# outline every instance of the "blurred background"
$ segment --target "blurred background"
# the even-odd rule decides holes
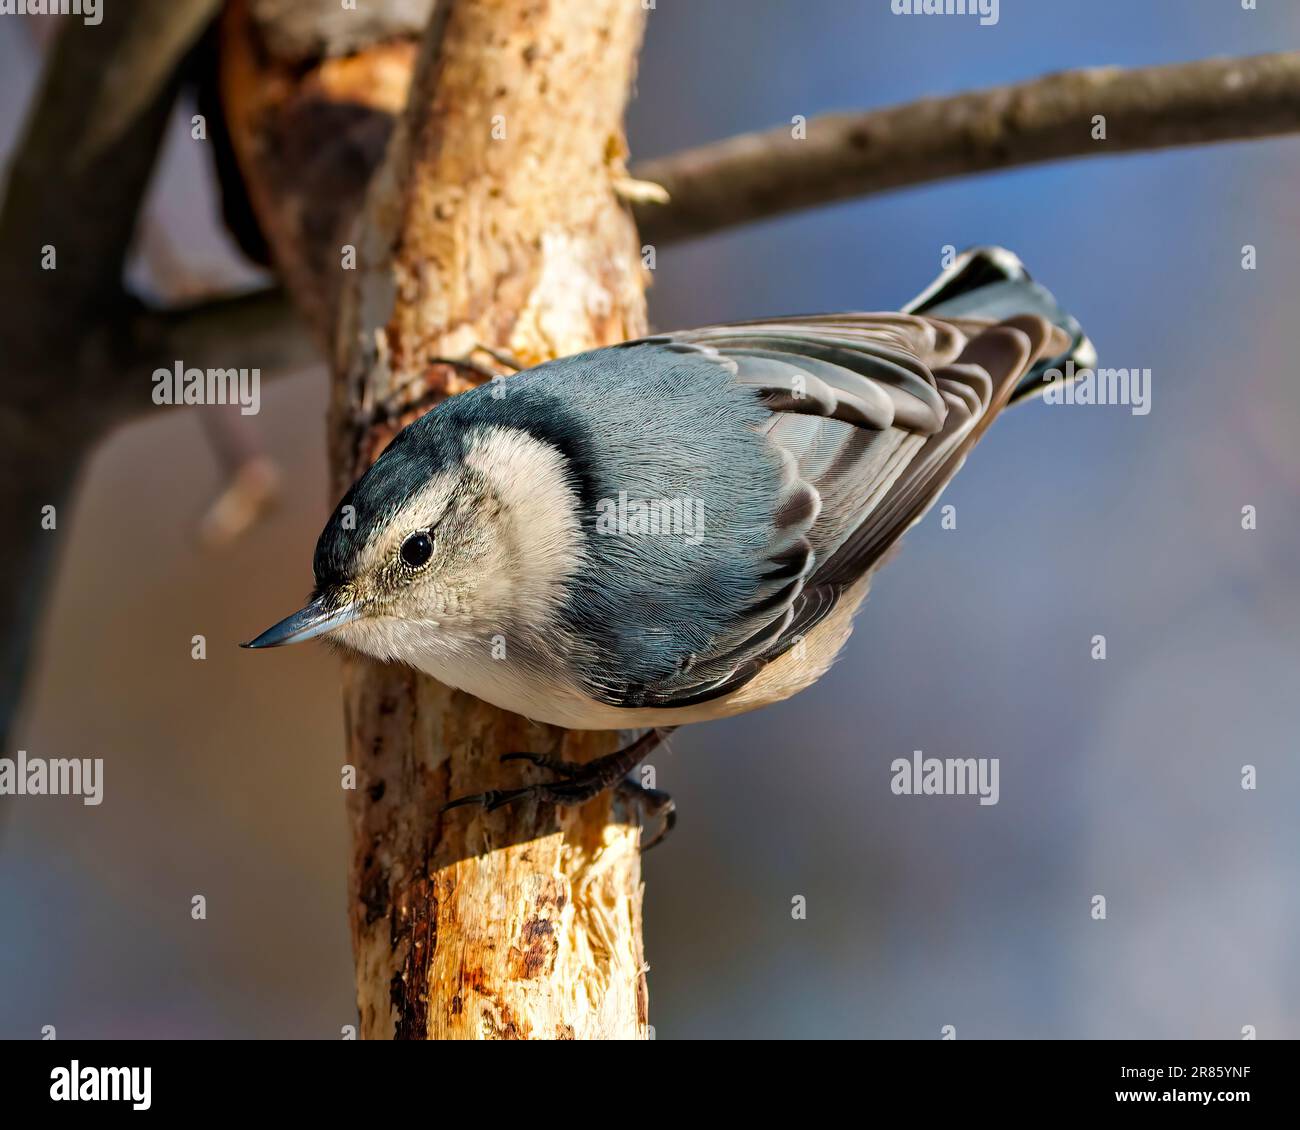
[[[1125,1038],[1300,1037],[1300,773],[1297,690],[1300,680],[1300,402],[1295,306],[1300,280],[1300,141],[1287,139],[1027,169],[894,194],[659,249],[650,313],[659,328],[804,311],[896,308],[939,272],[942,247],[998,242],[1015,250],[1089,330],[1105,365],[1153,369],[1152,411],[1031,404],[1000,419],[943,499],[957,508],[957,529],[942,530],[935,510],[879,578],[843,659],[814,690],[760,714],[680,731],[653,764],[682,816],[675,836],[645,859],[651,1018],[658,1037],[940,1037]],[[335,660],[322,648],[251,657],[234,646],[290,610],[310,586],[311,548],[329,509],[323,439],[327,374],[316,368],[264,387],[258,426],[284,477],[281,508],[227,550],[202,549],[197,526],[224,479],[195,412],[164,413],[119,432],[99,450],[69,521],[56,589],[15,746],[41,757],[103,757],[107,785],[99,808],[61,797],[0,802],[0,1037],[35,1038],[49,1024],[63,1037],[335,1037],[355,1016],[346,908],[346,830],[338,777],[344,746]],[[628,127],[638,159],[822,111],[880,105],[1094,64],[1140,65],[1300,46],[1300,7],[1219,0],[1003,0],[1000,22],[891,16],[887,0],[657,0]],[[204,148],[189,141],[185,107],[156,178],[147,226],[197,276],[220,287],[257,281],[222,232]],[[999,757],[1001,801],[892,795],[889,762],[920,748],[930,757]],[[0,151],[13,146],[39,66],[24,19],[0,19]],[[190,659],[192,635],[208,637],[207,661]],[[190,919],[192,895],[207,896],[207,921]],[[1258,248],[1258,270],[1241,270],[1243,244]],[[1244,764],[1258,768],[1258,790],[1240,787]],[[1257,507],[1258,530],[1241,529],[1244,505]],[[1092,636],[1106,636],[1107,659],[1091,659]],[[1108,900],[1104,922],[1089,914],[1097,894]]]

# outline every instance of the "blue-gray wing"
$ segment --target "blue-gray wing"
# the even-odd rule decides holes
[[[1060,334],[1041,318],[1025,316],[998,323],[865,313],[804,317],[713,327],[650,338],[648,342],[706,358],[729,370],[735,383],[752,390],[767,412],[754,426],[777,454],[783,468],[777,519],[765,534],[770,540],[770,562],[753,594],[703,646],[677,657],[671,669],[631,687],[592,687],[598,698],[621,705],[678,707],[728,694],[743,685],[831,613],[845,592],[872,571],[900,538],[927,510],[1037,356],[1061,345]]]

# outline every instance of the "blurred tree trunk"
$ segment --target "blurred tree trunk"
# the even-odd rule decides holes
[[[57,549],[69,526],[75,485],[93,446],[129,408],[149,406],[149,381],[132,382],[136,357],[131,332],[140,307],[123,289],[122,275],[139,208],[163,138],[184,59],[214,14],[219,0],[139,0],[128,7],[109,5],[99,26],[69,18],[52,46],[20,138],[0,180],[0,340],[3,344],[4,401],[0,408],[0,523],[5,540],[0,562],[0,736],[7,748],[33,653],[37,627],[57,566]]]
[[[408,102],[372,182],[355,236],[339,235],[305,246],[301,211],[273,207],[283,150],[259,142],[302,116],[309,95],[257,81],[258,52],[238,49],[239,29],[227,25],[226,106],[260,219],[286,279],[316,324],[337,323],[335,378],[330,427],[334,498],[371,463],[397,430],[441,398],[479,379],[469,370],[439,362],[487,345],[532,363],[644,333],[643,268],[635,228],[614,187],[625,178],[622,118],[642,31],[643,7],[635,0],[589,0],[573,5],[522,0],[455,0],[437,5],[422,44]],[[355,658],[343,664],[348,757],[361,778],[348,800],[352,828],[351,915],[362,1035],[384,1038],[635,1038],[647,1035],[638,821],[615,797],[561,810],[528,802],[490,815],[469,808],[438,816],[451,796],[519,783],[535,770],[497,763],[506,751],[537,751],[583,761],[618,747],[617,735],[567,733],[505,713],[408,670]],[[333,67],[333,90],[349,90],[368,69],[383,70],[403,48],[390,41],[348,58],[349,81]],[[310,182],[292,188],[295,198],[326,199],[330,185]],[[334,275],[297,286],[305,264],[326,264]],[[345,240],[356,246],[356,272],[342,270]],[[312,112],[337,114],[346,93]]]

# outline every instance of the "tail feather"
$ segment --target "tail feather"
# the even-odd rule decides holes
[[[973,318],[1001,321],[1025,314],[1041,315],[1068,335],[1070,344],[1063,352],[1042,358],[1029,369],[1012,394],[1009,402],[1014,403],[1040,393],[1045,386],[1044,374],[1051,370],[1063,370],[1067,362],[1073,362],[1075,370],[1090,369],[1096,365],[1096,351],[1075,318],[1064,311],[1050,291],[1034,280],[1016,255],[1000,247],[977,247],[963,252],[952,266],[922,293],[903,308],[904,312],[956,319]]]

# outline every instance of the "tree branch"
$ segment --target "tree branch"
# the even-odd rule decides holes
[[[169,367],[179,359],[189,368],[259,368],[264,382],[324,360],[303,319],[282,289],[272,287],[242,294],[212,298],[189,306],[160,309],[142,308],[132,320],[125,352],[115,367],[118,377],[114,389],[117,413],[130,419],[154,408],[152,374],[156,367]]]
[[[1072,157],[1093,156],[1263,137],[1300,131],[1300,51],[1135,69],[1095,68],[1052,75],[1027,82],[866,112],[832,114],[809,120],[804,140],[795,139],[789,126],[739,136],[634,166],[633,177],[665,187],[669,204],[636,203],[633,210],[644,240],[662,244],[831,202],[959,176]],[[1105,116],[1106,140],[1093,140],[1095,115]]]

